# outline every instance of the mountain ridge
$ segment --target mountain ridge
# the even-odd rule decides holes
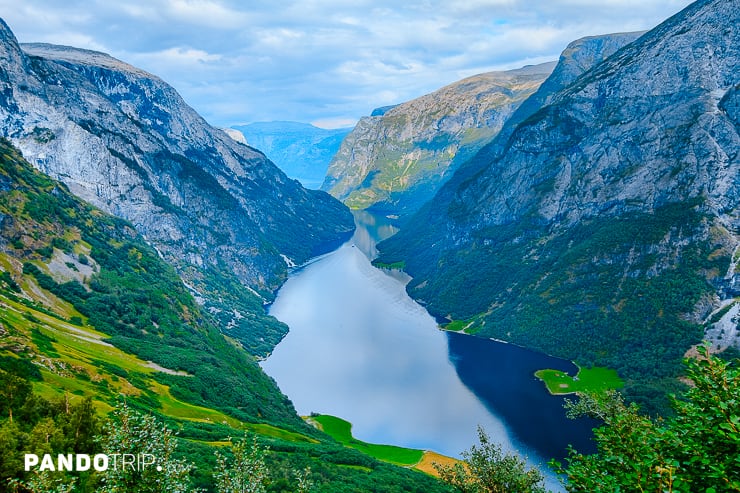
[[[377,110],[369,117],[363,117],[345,139],[330,165],[322,188],[355,209],[371,208],[382,213],[397,216],[407,216],[433,195],[457,167],[494,136],[502,127],[505,121],[528,96],[533,93],[554,67],[553,62],[502,72],[491,72],[472,76],[410,101]]]
[[[444,188],[440,191],[443,195],[446,190],[456,186],[466,178],[478,171],[476,164],[486,161],[480,157],[487,155],[486,160],[492,160],[518,124],[525,120],[541,108],[549,103],[555,94],[566,87],[578,77],[606,58],[644,34],[646,30],[637,32],[619,33],[589,36],[575,40],[568,44],[561,54],[556,66],[551,74],[530,97],[526,99],[506,121],[497,138],[482,148],[476,158],[464,162],[450,180],[450,186]]]
[[[41,44],[19,45],[8,25],[0,22],[0,132],[14,143],[36,168],[66,183],[72,192],[106,211],[131,221],[166,260],[174,265],[192,290],[218,318],[223,328],[256,354],[266,355],[287,331],[287,327],[266,315],[262,307],[287,276],[287,262],[300,263],[345,241],[355,226],[349,211],[325,193],[303,189],[298,182],[289,179],[260,152],[236,141],[211,126],[181,99],[175,90],[157,77],[99,52]]]
[[[541,115],[533,115],[516,130],[522,134],[528,129],[537,132],[543,130],[535,126],[556,117],[546,112],[554,112],[558,103],[577,98],[571,105],[574,109],[572,117],[581,119],[573,125],[583,125],[582,121],[608,111],[614,112],[613,118],[621,118],[617,125],[612,125],[619,133],[625,129],[625,122],[633,121],[640,115],[640,111],[655,112],[649,105],[662,104],[667,111],[683,95],[692,97],[686,104],[693,105],[693,99],[699,95],[702,99],[694,110],[711,112],[719,111],[718,103],[721,99],[714,90],[688,95],[685,85],[690,85],[690,91],[700,91],[707,84],[716,86],[719,77],[714,76],[719,68],[724,68],[723,81],[725,90],[731,93],[732,79],[736,80],[733,63],[720,63],[711,69],[704,63],[686,70],[687,64],[677,64],[675,59],[657,54],[666,43],[665,37],[669,35],[672,41],[680,41],[680,37],[686,33],[671,34],[670,29],[692,22],[708,27],[709,21],[700,17],[702,13],[718,22],[720,15],[709,15],[706,9],[699,9],[708,2],[699,1],[683,11],[683,16],[678,14],[596,66],[554,97],[550,104],[541,109]],[[692,38],[677,46],[668,47],[674,52],[687,51],[693,60],[713,60],[713,48],[696,48],[694,53],[690,49],[698,40]],[[703,30],[708,36],[700,41],[708,46],[721,48],[731,43],[730,34],[716,28]],[[624,104],[604,109],[602,100],[609,97],[626,100],[639,107],[628,107]],[[523,145],[524,137],[514,136],[506,145],[519,146],[522,151],[531,152],[536,145],[528,146]],[[567,128],[569,134],[560,139],[567,146],[572,133],[574,141],[587,131],[581,128]],[[581,211],[588,203],[582,202],[578,204],[558,206],[561,211]],[[551,206],[539,209],[548,211],[548,219],[559,213]],[[644,77],[646,71],[663,74],[663,77]],[[611,197],[600,197],[595,201],[601,204],[610,202]],[[732,19],[732,14],[717,4],[717,11],[724,11]],[[496,193],[492,189],[484,191],[487,197]],[[629,62],[639,56],[642,64]],[[661,128],[658,122],[650,122],[653,128]],[[609,87],[603,80],[617,81]],[[645,180],[642,184],[647,185],[658,181]],[[630,156],[620,156],[627,160],[635,160]],[[608,78],[618,71],[619,77]],[[609,128],[610,122],[606,122],[605,128]],[[644,127],[649,122],[640,122]]]
[[[452,178],[426,207],[397,236],[379,245],[382,263],[404,262],[413,279],[406,289],[436,316],[469,321],[473,332],[514,342],[585,363],[612,366],[628,379],[627,393],[655,411],[661,396],[675,387],[679,361],[688,348],[701,340],[704,322],[717,306],[725,288],[732,253],[737,244],[740,167],[737,117],[738,69],[738,2],[700,1],[693,4],[580,75],[515,126],[503,132]]]

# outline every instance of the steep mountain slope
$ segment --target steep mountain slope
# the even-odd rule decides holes
[[[9,137],[35,167],[67,184],[72,192],[106,211],[131,221],[165,259],[172,264],[212,311],[219,313],[224,327],[256,353],[267,353],[286,331],[282,325],[261,315],[261,297],[269,299],[286,274],[286,257],[297,264],[340,243],[353,229],[352,217],[343,206],[324,193],[304,190],[297,182],[290,180],[259,152],[232,139],[206,123],[171,87],[156,77],[101,53],[50,45],[25,45],[21,48],[7,26],[0,21],[0,134]]]
[[[167,368],[154,379],[191,404],[214,403],[245,421],[254,421],[261,415],[266,421],[301,426],[288,399],[281,395],[273,381],[264,375],[251,357],[228,343],[197,304],[175,273],[127,222],[108,215],[76,198],[61,184],[35,171],[4,138],[0,140],[0,265],[2,272],[0,309],[3,330],[3,361],[13,358],[26,359],[39,366],[45,376],[40,387],[47,393],[60,394],[78,379],[77,387],[97,396],[103,402],[111,403],[120,392],[149,405],[162,406],[161,396],[154,395],[155,384],[137,381],[137,377],[148,379],[154,375],[139,361],[130,366],[130,378],[119,371],[120,379],[98,386],[89,383],[94,374],[109,372],[112,366],[128,360],[121,351],[113,351],[111,345]],[[76,365],[64,364],[65,357],[43,353],[43,341],[68,357],[77,355]],[[29,336],[36,343],[28,347]]]
[[[323,181],[329,164],[338,150],[343,139],[350,132],[351,128],[333,129],[324,129],[305,123],[282,121],[260,122],[232,127],[242,132],[250,145],[259,149],[267,156],[290,177],[299,180],[304,186],[314,189],[318,188]]]
[[[180,452],[197,464],[196,482],[207,491],[214,491],[215,448],[226,437],[254,433],[271,446],[269,459],[276,491],[289,488],[290,472],[310,467],[317,491],[389,491],[393,488],[417,492],[446,491],[437,481],[423,474],[386,464],[336,443],[298,418],[292,405],[250,355],[226,339],[217,329],[214,319],[196,303],[174,271],[128,222],[102,212],[72,195],[65,186],[34,170],[6,140],[0,137],[0,378],[6,385],[9,376],[31,383],[35,396],[16,404],[15,420],[8,424],[8,414],[0,416],[1,453],[0,484],[23,475],[23,452],[72,453],[58,438],[57,422],[48,423],[37,441],[29,427],[46,416],[50,406],[68,410],[88,397],[99,414],[105,414],[124,398],[128,406],[157,415],[179,431]],[[73,452],[93,454],[95,445],[89,443]],[[4,400],[13,389],[3,388]]]
[[[561,54],[553,71],[532,95],[522,102],[513,114],[506,120],[497,137],[480,149],[474,159],[463,162],[455,173],[450,179],[450,184],[447,189],[452,190],[483,168],[501,152],[501,146],[505,144],[518,125],[551,101],[554,95],[569,85],[579,76],[642,35],[644,32],[618,33],[585,37],[571,42]]]
[[[494,137],[507,119],[521,103],[537,89],[554,68],[554,62],[503,72],[494,72],[473,76],[411,101],[379,111],[377,116],[363,117],[354,129],[345,139],[330,165],[322,188],[355,209],[373,208],[388,214],[406,215],[414,211],[433,195],[458,166]]]
[[[413,278],[407,289],[440,317],[469,320],[469,330],[576,359],[583,364],[604,364],[617,368],[629,383],[628,392],[655,404],[655,396],[673,384],[682,354],[703,335],[701,323],[717,305],[736,275],[730,262],[740,225],[737,208],[740,197],[739,39],[740,1],[700,0],[608,58],[551,97],[548,103],[476,156],[463,174],[454,178],[402,233],[381,245],[383,263],[403,261]]]
[[[632,42],[646,32],[618,33],[586,37],[571,42],[560,55],[557,65],[548,78],[544,81],[533,95],[525,100],[507,121],[504,128],[508,131],[513,130],[519,123],[550,102],[554,94],[572,83],[576,78],[626,45]]]

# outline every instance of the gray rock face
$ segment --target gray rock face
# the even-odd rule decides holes
[[[73,193],[108,212],[131,221],[164,258],[176,266],[187,282],[203,281],[209,269],[234,275],[241,284],[268,299],[286,276],[286,264],[282,254],[298,264],[342,241],[353,229],[353,220],[346,208],[325,193],[305,190],[298,182],[289,179],[260,153],[207,124],[170,86],[157,77],[101,53],[67,47],[37,44],[19,45],[7,25],[0,20],[0,133],[10,139],[36,168],[65,183]]]
[[[481,150],[479,155],[462,164],[460,170],[451,180],[451,188],[456,186],[473,174],[484,168],[501,153],[508,139],[519,124],[551,101],[555,95],[573,82],[576,78],[639,37],[646,32],[619,33],[585,37],[571,42],[562,53],[555,68],[550,75],[530,97],[526,99],[506,121],[497,138]]]
[[[589,217],[623,213],[630,210],[650,211],[663,204],[704,196],[711,211],[724,218],[734,230],[740,225],[736,212],[739,192],[737,150],[740,146],[732,109],[738,82],[738,30],[727,23],[739,19],[738,2],[699,2],[681,16],[671,19],[583,75],[567,88],[553,96],[549,104],[520,124],[506,143],[505,149],[469,189],[459,191],[459,205],[473,212],[470,220],[491,224],[502,224],[516,220],[525,214],[533,213],[542,221],[567,226]]]
[[[506,122],[505,130],[512,131],[519,123],[550,102],[553,96],[559,91],[571,84],[576,78],[639,37],[646,32],[619,33],[587,37],[571,42],[562,53],[556,66],[552,73],[533,95],[523,102],[511,118]]]
[[[570,46],[561,58],[561,66],[491,143],[470,160],[410,222],[398,235],[379,245],[382,262],[406,261],[406,269],[414,278],[406,289],[438,316],[469,320],[481,334],[511,340],[563,356],[610,365],[647,386],[645,375],[672,377],[684,351],[701,338],[701,322],[731,289],[734,272],[726,272],[740,233],[740,139],[738,121],[740,81],[740,0],[701,0],[620,49],[625,37],[580,58],[577,47],[594,46],[595,37]],[[601,55],[608,58],[590,67]]]
[[[525,99],[533,93],[554,68],[554,62],[505,72],[492,72],[471,77],[445,87],[435,92],[396,106],[376,110],[373,116],[362,118],[355,128],[345,139],[330,165],[322,188],[343,201],[352,208],[363,209],[370,207],[395,215],[407,215],[429,199],[450,176],[457,167],[497,134],[507,119]]]

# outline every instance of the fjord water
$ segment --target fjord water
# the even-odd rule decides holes
[[[370,214],[357,214],[358,229],[353,239],[338,249],[294,271],[278,293],[269,313],[290,326],[290,332],[261,366],[273,377],[301,414],[315,412],[335,415],[352,422],[354,436],[365,441],[432,450],[455,457],[477,441],[476,429],[479,424],[506,450],[517,450],[539,464],[564,455],[568,443],[584,444],[590,434],[591,423],[576,423],[565,418],[561,398],[550,396],[533,374],[536,369],[553,368],[575,372],[574,364],[507,344],[440,331],[434,319],[405,293],[403,276],[372,267],[367,255],[373,255],[375,242],[391,234],[394,228]]]

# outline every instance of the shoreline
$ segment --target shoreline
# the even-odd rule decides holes
[[[460,330],[454,330],[448,329],[442,326],[437,318],[432,315],[437,322],[438,329],[441,331],[451,333],[472,337],[484,340],[488,340],[517,347],[526,350],[538,353],[552,358],[557,359],[571,363],[580,369],[580,366],[574,361],[561,356],[555,355],[530,347],[519,344],[515,342],[486,336],[479,336],[475,334],[464,332],[464,329]]]
[[[357,439],[352,433],[352,423],[342,418],[327,414],[314,414],[302,417],[306,423],[325,433],[344,446],[364,453],[380,461],[415,470],[432,476],[440,477],[434,465],[436,463],[447,465],[462,462],[458,459],[430,450],[415,449],[391,444],[374,444]],[[404,456],[408,457],[419,454],[418,458],[402,460]]]

